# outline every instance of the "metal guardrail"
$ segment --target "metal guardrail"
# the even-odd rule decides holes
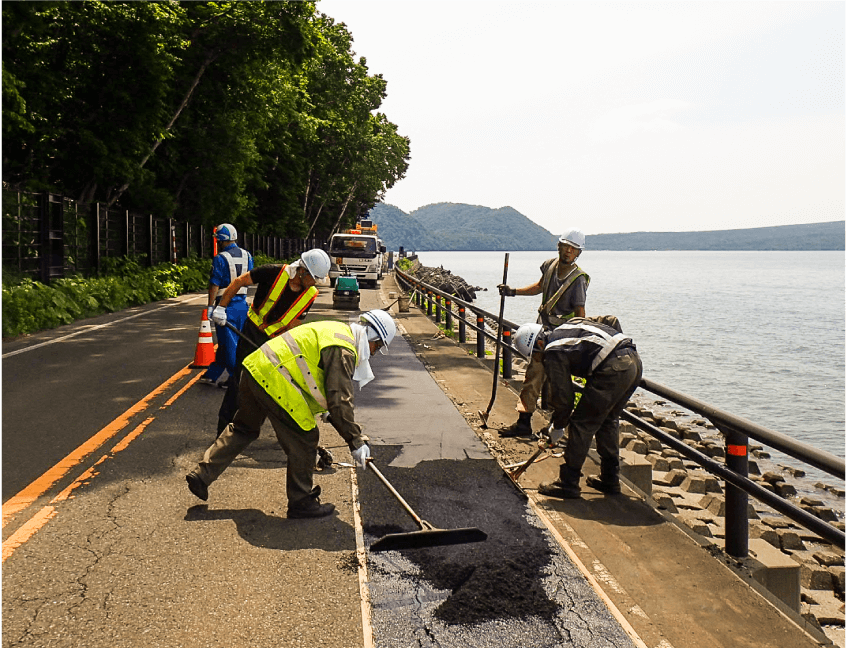
[[[741,559],[748,556],[748,494],[766,504],[793,521],[832,543],[842,547],[846,541],[846,534],[814,515],[750,480],[748,474],[748,438],[753,439],[842,480],[846,477],[846,463],[844,459],[732,414],[678,391],[644,378],[638,387],[672,402],[709,420],[726,438],[726,461],[723,465],[628,411],[624,411],[621,417],[725,481],[726,501],[726,553]],[[496,341],[496,336],[484,330],[485,318],[500,325],[498,316],[427,284],[396,268],[396,277],[403,288],[412,290],[416,305],[422,308],[425,299],[427,316],[432,316],[434,303],[436,323],[441,321],[441,298],[445,301],[447,328],[451,328],[452,302],[459,304],[459,343],[465,343],[464,327],[469,326],[477,331],[477,356],[484,357],[484,338]],[[508,342],[509,336],[503,335],[503,347],[508,353],[503,353],[502,374],[505,379],[511,377],[511,353],[528,359]],[[515,330],[520,326],[502,318],[503,332]],[[471,324],[466,318],[467,308],[476,315],[477,325]]]

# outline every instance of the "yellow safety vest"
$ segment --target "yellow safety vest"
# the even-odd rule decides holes
[[[291,416],[303,430],[310,430],[315,427],[314,415],[327,411],[327,405],[323,371],[319,366],[322,349],[332,346],[339,346],[350,350],[357,357],[354,336],[348,324],[335,321],[319,321],[299,326],[268,341],[244,360],[243,366],[274,401]]]
[[[273,337],[279,330],[285,328],[303,312],[314,300],[319,291],[313,286],[302,292],[282,317],[275,321],[266,321],[270,312],[282,294],[289,280],[288,274],[286,270],[287,265],[283,265],[264,301],[257,307],[254,302],[248,313],[249,320],[269,337]]]

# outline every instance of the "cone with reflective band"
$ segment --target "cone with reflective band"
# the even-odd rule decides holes
[[[215,356],[215,350],[211,328],[206,309],[203,309],[198,342],[196,348],[194,360],[191,368],[202,368],[210,366],[214,360]]]

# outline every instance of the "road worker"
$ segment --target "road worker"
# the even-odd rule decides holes
[[[245,448],[259,436],[262,424],[269,418],[281,447],[287,456],[287,517],[292,518],[324,517],[334,512],[334,505],[319,502],[320,488],[313,486],[314,459],[319,440],[319,430],[315,422],[315,415],[328,411],[332,424],[348,445],[356,464],[364,470],[371,451],[354,416],[354,380],[362,387],[374,379],[369,359],[380,348],[384,354],[396,333],[396,324],[386,311],[374,310],[361,314],[358,323],[349,324],[328,320],[304,324],[269,340],[244,359],[238,408],[233,420],[207,450],[196,468],[186,476],[189,490],[203,501],[208,499],[208,487]]]
[[[315,283],[328,275],[332,263],[324,250],[312,249],[303,253],[300,259],[290,264],[270,264],[261,266],[241,275],[227,287],[218,306],[209,308],[209,318],[220,328],[225,327],[227,320],[226,307],[239,291],[250,285],[257,285],[254,298],[242,331],[245,340],[239,340],[236,352],[235,370],[227,382],[227,390],[220,408],[217,432],[218,436],[232,420],[236,411],[241,368],[244,358],[270,339],[302,323],[318,293]]]
[[[216,227],[215,236],[219,246],[219,253],[213,258],[208,290],[208,306],[213,308],[220,300],[218,294],[221,288],[225,289],[239,277],[253,269],[253,259],[250,253],[237,245],[237,229],[227,222]],[[215,359],[198,382],[215,385],[225,369],[231,375],[235,373],[237,341],[237,334],[224,326],[216,326],[217,342],[217,350]],[[249,306],[246,301],[247,289],[244,285],[230,299],[225,309],[226,321],[240,331],[245,323]]]
[[[536,283],[520,288],[512,288],[505,284],[497,285],[502,296],[530,296],[543,294],[537,322],[548,331],[574,317],[585,317],[586,292],[591,278],[576,264],[576,260],[585,248],[585,236],[580,230],[572,229],[561,235],[558,242],[558,257],[546,260],[541,266],[541,277]],[[531,422],[532,415],[536,408],[545,378],[543,364],[529,359],[517,407],[518,419],[511,425],[500,430],[499,434],[504,437],[527,437],[533,434]]]
[[[586,479],[587,486],[610,494],[619,493],[619,417],[642,378],[642,363],[631,338],[625,335],[616,317],[603,316],[591,318],[572,318],[551,331],[547,331],[538,323],[523,324],[515,334],[514,343],[521,352],[533,355],[533,360],[543,364],[546,375],[552,418],[546,434],[553,443],[559,443],[568,427],[564,456],[557,480],[539,485],[538,493],[552,497],[580,498],[580,476],[592,439],[596,437],[596,448],[600,458],[600,476]],[[575,393],[572,376],[586,379],[585,388],[574,411]]]

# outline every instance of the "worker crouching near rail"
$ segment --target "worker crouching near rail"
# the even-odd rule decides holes
[[[364,470],[370,452],[367,441],[354,417],[353,381],[362,387],[374,378],[368,361],[379,348],[385,353],[396,332],[394,320],[383,310],[373,310],[360,315],[360,323],[347,324],[335,321],[320,321],[301,325],[268,341],[244,360],[237,410],[233,420],[204,455],[196,468],[186,476],[189,490],[203,501],[208,499],[208,487],[251,442],[258,438],[262,424],[269,417],[280,445],[288,457],[286,486],[289,518],[323,517],[334,512],[334,505],[319,502],[320,488],[313,486],[313,475],[319,435],[314,416],[328,411],[333,425],[349,446],[356,464]]]
[[[540,356],[547,376],[549,403],[553,413],[547,434],[555,444],[563,438],[565,428],[570,427],[564,454],[564,460],[559,469],[559,480],[539,485],[538,492],[544,495],[562,498],[579,498],[581,493],[579,483],[582,468],[594,436],[600,460],[600,478],[588,477],[586,485],[606,493],[619,493],[619,417],[642,378],[642,362],[630,337],[624,335],[616,317],[603,316],[595,318],[573,318],[549,332],[544,332],[541,324],[523,324],[515,334],[514,343],[523,354]],[[575,393],[571,376],[586,378],[586,386],[574,411]]]

